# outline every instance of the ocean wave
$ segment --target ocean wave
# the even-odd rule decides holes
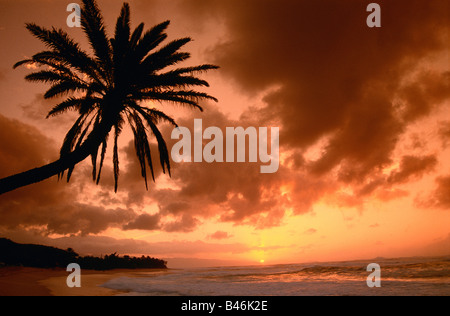
[[[267,296],[280,295],[284,296],[335,295],[450,295],[450,260],[446,258],[425,259],[421,258],[407,259],[380,259],[382,288],[375,290],[367,287],[366,280],[369,273],[366,268],[370,261],[361,261],[265,266],[211,268],[176,270],[170,270],[164,273],[156,274],[143,274],[139,277],[123,277],[111,280],[102,285],[108,288],[127,292],[131,295],[196,296]]]

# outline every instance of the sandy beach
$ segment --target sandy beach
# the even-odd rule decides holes
[[[0,296],[112,296],[120,294],[124,292],[107,289],[100,286],[109,280],[123,276],[129,276],[137,275],[141,272],[145,272],[148,270],[117,270],[102,272],[104,271],[90,271],[86,270],[82,271],[81,280],[81,288],[69,288],[66,284],[66,280],[69,273],[62,269],[42,269],[18,267],[5,267],[0,269]]]

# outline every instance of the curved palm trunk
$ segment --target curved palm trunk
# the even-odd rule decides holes
[[[21,173],[1,179],[0,180],[0,195],[31,184],[37,183],[57,175],[81,162],[90,156],[93,152],[97,150],[112,128],[112,124],[105,122],[101,122],[98,127],[91,132],[85,142],[80,147],[69,154],[50,164]]]

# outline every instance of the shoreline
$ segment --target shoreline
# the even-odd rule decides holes
[[[67,287],[66,280],[70,273],[63,269],[46,269],[23,267],[2,267],[0,270],[0,296],[113,296],[128,293],[125,291],[119,291],[101,287],[101,285],[112,279],[125,276],[130,277],[138,277],[144,273],[155,273],[169,270],[153,269],[121,269],[104,271],[86,270],[82,270],[81,275],[81,288],[71,288]]]

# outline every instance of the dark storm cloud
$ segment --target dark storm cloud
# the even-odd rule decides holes
[[[422,71],[406,83],[402,83],[407,78],[411,79],[413,70],[432,54],[446,49],[445,32],[448,28],[448,4],[444,1],[380,1],[382,12],[382,28],[372,30],[366,26],[366,2],[359,1],[181,1],[196,20],[218,15],[224,19],[229,32],[229,39],[211,50],[221,68],[221,72],[237,83],[245,93],[253,94],[272,86],[279,86],[278,90],[270,93],[265,97],[266,105],[258,114],[262,118],[270,118],[283,126],[281,140],[284,145],[294,148],[306,149],[323,137],[329,137],[330,141],[322,156],[311,165],[311,171],[317,174],[326,173],[336,167],[340,167],[340,179],[347,182],[361,179],[377,168],[391,163],[391,156],[400,136],[409,122],[429,114],[434,107],[449,97],[448,72]],[[394,101],[399,98],[403,101],[401,110]]]
[[[439,135],[442,140],[442,144],[443,148],[446,148],[448,143],[450,140],[450,121],[443,121],[445,122],[440,122],[439,127],[439,132],[438,130]]]
[[[435,180],[436,184],[436,188],[428,199],[420,200],[416,201],[420,206],[429,207],[435,207],[443,209],[450,209],[450,176],[443,176],[439,177]]]
[[[184,214],[180,219],[167,223],[163,226],[163,230],[167,232],[184,232],[186,233],[194,231],[200,223],[200,221],[194,217],[188,214]]]
[[[388,182],[393,183],[400,183],[408,181],[412,177],[419,177],[425,173],[430,171],[434,169],[437,164],[437,160],[435,156],[430,155],[430,156],[421,157],[409,156],[404,156],[401,161],[400,165],[399,170],[392,172],[388,178]]]
[[[261,175],[260,170],[260,164],[250,163],[185,163],[177,164],[172,162],[172,183],[179,188],[170,190],[170,188],[150,190],[149,194],[159,206],[161,215],[169,215],[184,216],[188,214],[195,217],[209,218],[220,215],[221,220],[240,224],[248,223],[260,226],[269,226],[277,225],[284,214],[282,207],[283,201],[279,189],[286,171],[281,170],[275,174]],[[213,126],[225,131],[227,127],[250,126],[244,121],[233,121],[212,107],[207,107],[206,111],[201,116],[205,128]],[[193,119],[182,119],[177,123],[181,126],[186,127],[193,131]],[[170,139],[171,129],[164,131],[170,149],[176,141]],[[188,217],[180,222],[189,226],[193,226],[193,221]],[[168,225],[165,230],[170,230]]]
[[[31,102],[25,104],[21,104],[20,107],[23,112],[23,117],[32,121],[41,126],[46,127],[50,126],[54,134],[61,134],[66,133],[69,128],[73,125],[76,120],[76,113],[72,112],[68,112],[63,115],[60,115],[53,117],[46,118],[51,109],[64,100],[63,98],[59,98],[45,99],[42,93],[36,94]],[[55,133],[55,128],[61,127],[61,133]]]
[[[434,171],[438,163],[437,159],[434,155],[420,156],[412,156],[408,155],[401,158],[398,168],[393,170],[389,175],[383,175],[379,174],[372,177],[367,181],[359,186],[355,186],[354,195],[346,195],[342,197],[340,202],[343,205],[352,207],[361,205],[366,197],[372,195],[384,202],[387,202],[394,199],[404,197],[409,195],[409,192],[395,187],[413,180],[421,179],[425,175]]]
[[[57,152],[54,147],[54,142],[40,133],[37,129],[13,119],[8,118],[0,115],[0,177],[8,176],[18,172],[26,171],[29,168],[34,168],[46,163],[57,157]]]
[[[98,234],[111,227],[119,227],[123,224],[131,220],[136,216],[133,211],[119,208],[109,209],[102,207],[97,207],[79,203],[75,203],[69,208],[65,202],[64,205],[58,207],[48,208],[46,211],[50,214],[59,214],[48,219],[47,230],[50,233],[54,233],[64,235],[70,234],[81,235]]]
[[[450,207],[450,176],[446,176],[448,177],[441,177],[436,180],[438,186],[434,194],[437,202],[437,205],[443,208],[449,209]]]
[[[51,109],[57,104],[63,100],[54,99],[46,100],[43,94],[39,93],[40,94],[36,94],[34,98],[30,103],[19,106],[22,108],[24,116],[27,118],[38,121],[43,121],[47,116]],[[57,120],[58,123],[61,120]],[[62,117],[67,117],[65,116],[59,116]]]
[[[433,109],[435,107],[450,97],[450,72],[446,72],[440,73],[428,71],[424,71],[417,76],[415,81],[411,84],[404,86],[399,93],[399,96],[405,101],[406,105],[403,116],[406,121],[411,121],[429,114]]]
[[[448,18],[448,3],[444,1],[380,1],[382,12],[382,29],[370,29],[365,25],[367,3],[359,1],[277,1],[210,1],[198,0],[179,2],[193,20],[207,24],[215,20],[224,22],[228,31],[228,39],[207,51],[215,56],[215,62],[221,66],[221,73],[237,84],[243,93],[254,95],[271,87],[278,87],[264,97],[265,106],[258,110],[252,109],[242,116],[262,125],[280,124],[282,128],[281,142],[284,149],[292,149],[291,167],[299,173],[298,178],[293,180],[295,211],[300,213],[309,210],[310,206],[339,185],[328,182],[326,177],[336,170],[337,180],[354,186],[356,196],[344,196],[340,203],[356,206],[363,202],[361,198],[375,192],[377,197],[384,201],[405,196],[409,193],[392,186],[418,179],[436,166],[438,160],[433,154],[420,157],[404,154],[399,168],[387,177],[378,174],[380,169],[392,165],[394,152],[402,136],[410,125],[427,116],[449,99],[449,74],[444,62],[435,58],[447,50]],[[325,137],[326,143],[320,156],[315,161],[307,161],[301,153]],[[251,200],[246,204],[234,197],[228,200],[238,211],[227,217],[242,220],[239,206],[251,213]],[[439,133],[446,140],[447,128],[443,125]],[[435,62],[434,68],[427,68],[430,61]],[[285,180],[292,179],[292,173]]]
[[[333,191],[337,187],[325,178],[321,179],[309,176],[305,170],[299,168],[294,172],[287,166],[281,166],[279,171],[274,174],[260,174],[260,163],[183,163],[179,164],[172,162],[172,177],[170,181],[172,187],[157,188],[162,178],[157,178],[156,185],[151,182],[148,193],[144,188],[139,171],[138,163],[135,157],[133,145],[131,143],[126,150],[128,164],[121,178],[121,191],[127,195],[130,203],[138,201],[157,204],[161,218],[175,216],[178,220],[162,225],[162,231],[192,231],[203,219],[219,217],[220,221],[228,222],[240,225],[249,225],[259,228],[265,228],[281,225],[287,208],[291,208],[295,214],[301,214],[310,211],[314,203],[324,195]],[[249,119],[231,120],[214,107],[205,105],[206,111],[197,117],[203,120],[204,128],[213,126],[225,131],[227,127],[245,127],[252,126],[253,122]],[[171,139],[172,128],[168,126],[162,126],[162,131],[168,143],[168,147],[172,148],[176,141]],[[193,118],[185,118],[180,120],[178,124],[193,131]],[[155,162],[156,175],[161,175],[160,169]],[[283,184],[288,186],[287,192],[282,191]],[[155,156],[154,162],[158,161]]]
[[[91,184],[86,184],[83,179],[74,175],[75,179],[69,184],[64,181],[58,182],[56,177],[47,180],[37,184],[28,186],[5,194],[0,195],[0,226],[9,229],[27,229],[39,226],[42,234],[79,234],[83,235],[99,233],[111,227],[121,226],[133,220],[136,216],[135,211],[116,207],[103,207],[80,201],[84,191]],[[34,127],[0,115],[0,176],[3,177],[47,164],[57,158],[57,151],[54,142],[43,135]],[[82,171],[85,169],[81,166],[76,169]]]
[[[155,230],[159,229],[159,225],[160,217],[157,213],[156,215],[143,214],[137,217],[132,221],[123,226],[124,231],[125,230],[131,230],[135,229],[140,230],[149,230],[147,231]]]

